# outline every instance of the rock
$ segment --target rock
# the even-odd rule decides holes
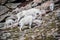
[[[10,3],[6,4],[7,7],[10,8],[15,8],[21,3]]]
[[[13,2],[17,0],[15,0],[8,0],[8,2]]]
[[[0,23],[0,28],[4,27],[4,23]]]
[[[0,0],[0,4],[4,4],[7,0]]]
[[[32,8],[33,7],[37,6],[37,3],[33,3],[35,4],[32,4]]]
[[[14,40],[12,39],[7,39],[10,40]]]
[[[11,36],[11,34],[9,33],[3,33],[2,37],[1,35],[1,39],[7,40],[6,39]]]
[[[26,10],[33,8],[32,7],[32,6],[33,5],[29,4],[24,7]]]
[[[57,13],[55,14],[57,17],[59,21],[60,19],[60,10],[57,10]]]
[[[57,14],[55,15],[60,16],[60,10],[57,10]]]
[[[33,0],[33,2],[37,3],[41,3],[43,1],[41,0]]]
[[[51,2],[52,1],[48,1],[46,2],[41,5],[41,9],[46,9],[50,6]]]
[[[0,23],[3,22],[5,22],[5,19],[11,15],[13,14],[9,13],[11,14],[7,13],[4,13],[6,14],[0,16]]]
[[[33,2],[32,7],[35,7],[36,6],[40,3],[42,3],[42,0],[33,0],[34,4]]]
[[[1,15],[8,11],[9,9],[8,8],[4,6],[0,6],[0,15]]]

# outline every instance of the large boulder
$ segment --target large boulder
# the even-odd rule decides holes
[[[4,27],[4,23],[0,23],[0,28]]]
[[[8,11],[9,9],[8,8],[4,6],[0,6],[0,15],[1,15]]]
[[[5,5],[9,8],[15,8],[21,3],[8,3]]]
[[[8,0],[8,2],[13,2],[17,0],[15,0]]]
[[[0,4],[3,4],[7,2],[7,0],[0,0]]]

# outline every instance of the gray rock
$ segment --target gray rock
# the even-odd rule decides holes
[[[8,2],[13,2],[17,0],[15,0],[8,0]]]
[[[11,8],[15,8],[21,3],[10,3],[6,4],[7,7]]]
[[[0,23],[0,28],[4,27],[4,23]]]
[[[33,7],[37,6],[37,3],[33,3],[35,4],[32,4],[32,8]]]
[[[9,9],[8,8],[4,6],[0,6],[0,15],[1,15],[8,11]]]
[[[7,0],[0,0],[0,4],[4,4]]]
[[[55,15],[60,16],[60,10],[57,10],[57,14]]]
[[[14,40],[12,39],[7,39],[10,40]]]
[[[9,33],[3,33],[3,36],[2,34],[1,39],[5,39],[3,40],[8,39],[6,38],[11,36],[11,34]]]
[[[0,16],[0,22],[4,20],[6,19],[4,18],[11,16],[13,14],[10,12],[6,13],[5,14]]]
[[[33,5],[29,4],[24,7],[26,11],[27,10],[32,8],[32,6]]]
[[[60,10],[57,10],[56,15],[58,19],[59,21],[60,19]]]

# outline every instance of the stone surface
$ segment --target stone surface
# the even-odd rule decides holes
[[[12,35],[9,33],[4,33],[3,31],[1,38],[1,39],[5,40]]]
[[[13,2],[17,0],[15,0],[8,0],[8,2]]]
[[[0,28],[4,27],[4,23],[0,23]]]
[[[10,8],[15,8],[21,3],[10,3],[6,4],[7,7]]]
[[[55,15],[60,16],[60,10],[57,10],[57,14]]]
[[[34,7],[38,5],[44,1],[45,0],[33,0],[32,8],[33,7]]]
[[[5,14],[0,16],[1,20],[0,18],[0,23],[2,20],[6,20],[4,18],[9,16],[12,15],[7,13]]]
[[[34,3],[40,3],[44,0],[33,0]]]
[[[1,15],[8,11],[9,9],[4,6],[0,6],[0,15]]]
[[[0,4],[4,4],[7,0],[0,0]]]

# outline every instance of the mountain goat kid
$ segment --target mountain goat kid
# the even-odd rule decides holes
[[[24,25],[29,24],[29,28],[31,28],[32,22],[35,18],[32,16],[25,16],[25,17],[21,19],[19,23],[20,29],[21,30]]]
[[[15,20],[10,19],[7,19],[5,23],[6,28],[8,28],[9,25],[13,25],[14,21]]]

